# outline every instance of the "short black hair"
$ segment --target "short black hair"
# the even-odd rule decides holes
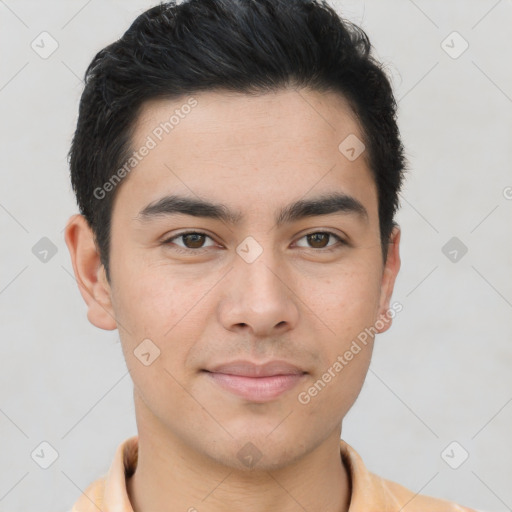
[[[202,91],[231,91],[250,94],[263,94],[289,87],[338,92],[348,101],[360,125],[369,165],[377,187],[382,258],[386,260],[390,234],[395,225],[394,216],[399,206],[398,195],[402,184],[406,161],[396,118],[397,105],[383,65],[373,57],[371,44],[364,30],[343,18],[324,0],[187,0],[179,4],[174,1],[161,3],[138,16],[121,38],[98,52],[86,70],[84,90],[80,100],[78,121],[69,152],[71,180],[80,211],[93,231],[96,244],[109,281],[109,255],[112,206],[119,186],[107,193],[102,188],[133,154],[132,139],[135,123],[144,103],[152,99],[175,99]]]

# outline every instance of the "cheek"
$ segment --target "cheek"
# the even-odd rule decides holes
[[[323,411],[329,416],[328,410],[347,411],[355,400],[359,393],[369,367],[373,346],[373,332],[372,327],[377,319],[380,291],[380,269],[377,265],[361,264],[354,262],[349,270],[349,264],[337,272],[330,272],[329,276],[314,280],[307,276],[302,276],[300,282],[304,283],[303,291],[306,302],[323,326],[321,337],[316,329],[310,333],[311,340],[315,338],[321,363],[303,391],[305,401],[310,401],[310,406],[305,414],[315,415],[314,411]]]
[[[183,278],[178,271],[170,272],[164,268],[145,268],[141,266],[136,271],[126,268],[118,283],[114,292],[114,306],[117,316],[130,332],[142,332],[160,339],[169,335],[171,330],[182,323],[189,323],[195,306],[205,294],[207,290],[206,283],[202,284]]]
[[[171,273],[163,268],[147,268],[131,274],[115,288],[115,309],[125,357],[128,365],[133,367],[138,372],[133,377],[137,385],[155,388],[172,378],[171,374],[181,380],[187,371],[190,352],[201,338],[204,328],[206,315],[212,314],[205,311],[208,304],[206,298],[208,291],[214,284],[210,279],[203,280],[186,278],[175,271]],[[158,354],[149,371],[143,367],[137,357],[142,351]],[[151,378],[146,378],[151,373]]]
[[[329,432],[338,427],[356,400],[361,391],[368,369],[371,357],[372,345],[369,341],[366,345],[358,343],[359,347],[353,346],[349,343],[344,343],[343,349],[331,353],[330,363],[319,370],[299,392],[297,399],[296,411],[302,423],[308,425],[308,429],[317,432]],[[351,354],[348,361],[347,351]]]
[[[307,276],[300,277],[303,287],[302,296],[306,297],[305,301],[324,323],[331,328],[338,340],[345,340],[375,322],[379,306],[380,292],[380,278],[377,267],[366,266],[362,268],[353,264],[351,268],[344,267],[338,271],[334,270],[329,273],[329,277],[314,280]]]
[[[182,400],[188,404],[189,397],[179,383],[184,382],[188,379],[187,364],[188,354],[201,335],[202,329],[201,317],[205,317],[198,296],[204,295],[203,286],[190,287],[174,276],[166,278],[163,271],[139,272],[136,278],[128,278],[116,290],[116,316],[119,320],[119,331],[122,342],[123,353],[133,381],[143,399],[154,412],[167,410],[166,400],[173,396],[173,402]]]

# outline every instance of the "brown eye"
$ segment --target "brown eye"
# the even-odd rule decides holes
[[[308,240],[312,245],[315,248],[324,248],[327,244],[329,240],[330,234],[326,233],[312,233],[314,234],[307,235]]]
[[[198,233],[191,233],[189,234],[181,235],[185,245],[188,248],[194,249],[201,248],[202,244],[204,243],[205,235]]]
[[[328,251],[337,247],[341,245],[345,245],[344,240],[336,234],[329,232],[315,232],[304,235],[301,239],[307,239],[307,246],[299,245],[299,247],[303,247],[315,249],[324,249]],[[330,239],[335,239],[335,243],[329,243]]]
[[[168,239],[163,242],[164,245],[176,246],[172,248],[178,252],[198,252],[209,247],[204,245],[207,238],[213,241],[210,236],[204,233],[200,232],[185,232],[174,236]],[[174,242],[176,241],[181,241],[181,244]]]

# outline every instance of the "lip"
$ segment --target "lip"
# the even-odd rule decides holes
[[[253,402],[265,402],[275,399],[298,384],[307,373],[299,368],[284,361],[273,361],[260,365],[245,361],[235,361],[228,363],[222,364],[211,369],[205,370],[207,377],[225,390]]]
[[[232,362],[221,364],[205,371],[213,373],[218,373],[249,377],[265,377],[281,375],[288,375],[300,374],[307,373],[296,366],[281,360],[270,361],[264,364],[258,364],[243,360],[237,360]]]

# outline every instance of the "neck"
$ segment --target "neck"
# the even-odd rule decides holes
[[[210,458],[200,456],[171,435],[161,439],[144,429],[139,435],[138,465],[135,472],[127,481],[127,490],[134,512],[146,512],[154,510],[169,512],[177,510],[193,512],[224,512],[228,504],[249,512],[268,512],[276,510],[287,512],[302,510],[321,510],[327,512],[347,512],[350,500],[350,481],[340,455],[340,429],[315,449],[290,465],[275,471],[242,471],[219,464]]]

